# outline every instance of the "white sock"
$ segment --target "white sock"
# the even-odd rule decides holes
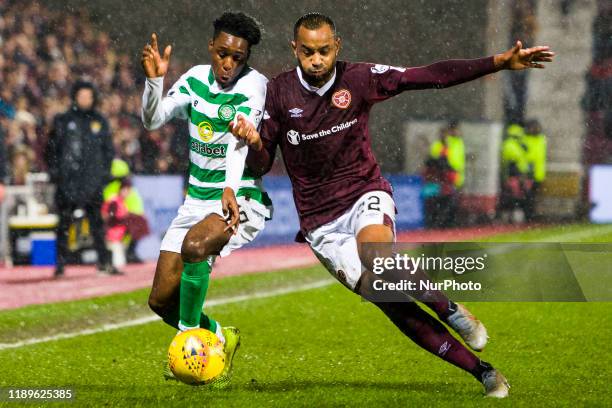
[[[217,321],[216,335],[223,344],[225,344],[225,338],[223,334],[221,329],[222,329],[220,324]]]
[[[179,332],[183,332],[189,330],[198,328],[198,326],[194,327],[185,326],[181,321],[179,321],[178,326]]]

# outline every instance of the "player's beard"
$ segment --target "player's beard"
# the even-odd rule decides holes
[[[331,67],[331,68],[323,72],[314,75],[310,73],[304,68],[299,59],[297,61],[298,65],[301,70],[304,80],[309,84],[316,87],[320,87],[327,83],[332,76],[335,66],[335,60]]]

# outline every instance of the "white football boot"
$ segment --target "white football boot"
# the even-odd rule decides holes
[[[510,385],[508,383],[505,377],[496,369],[491,369],[493,370],[485,371],[482,375],[482,383],[485,389],[485,396],[495,398],[504,398],[508,397]]]
[[[457,304],[457,310],[447,318],[447,322],[461,337],[470,348],[476,351],[482,351],[487,343],[488,337],[486,329],[482,323],[474,316],[461,304]]]

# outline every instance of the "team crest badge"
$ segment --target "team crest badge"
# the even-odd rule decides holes
[[[212,138],[214,133],[212,124],[208,121],[203,121],[198,124],[198,133],[200,137],[203,142],[209,142]]]
[[[342,89],[337,91],[332,95],[332,104],[336,107],[342,109],[347,109],[349,106],[351,102],[351,92],[346,89]]]
[[[218,114],[219,118],[225,121],[229,121],[233,119],[236,113],[236,109],[232,105],[226,104],[224,104],[220,106],[218,110]]]
[[[99,133],[102,127],[102,123],[98,121],[92,121],[90,124],[90,128],[93,133],[95,134]]]

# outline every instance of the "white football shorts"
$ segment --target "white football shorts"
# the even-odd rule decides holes
[[[181,253],[181,248],[185,237],[190,228],[211,214],[218,214],[224,217],[223,214],[221,200],[199,200],[187,197],[184,203],[178,210],[178,215],[174,218],[163,239],[161,245],[160,250],[178,253]],[[230,240],[222,249],[220,253],[220,257],[225,257],[234,250],[239,248],[255,239],[259,232],[263,230],[266,219],[271,219],[271,207],[266,207],[254,200],[249,200],[241,196],[236,198],[240,208],[240,222],[237,234],[231,236]]]
[[[356,238],[360,230],[369,225],[388,225],[392,228],[395,236],[395,218],[396,210],[394,200],[386,191],[373,191],[362,195],[348,211],[338,218],[309,232],[305,237],[311,248],[319,260],[334,277],[352,290],[354,290],[363,272],[363,267],[359,257]]]

